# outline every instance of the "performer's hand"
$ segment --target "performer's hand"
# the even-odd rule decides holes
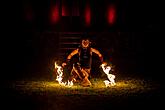
[[[62,63],[62,65],[63,67],[69,64],[70,64],[70,59],[67,59],[66,62]]]
[[[107,62],[102,62],[103,65],[107,66]]]
[[[62,62],[62,65],[63,67],[67,65],[68,64],[64,62],[63,64]]]

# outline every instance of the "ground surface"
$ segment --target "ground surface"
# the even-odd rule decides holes
[[[78,84],[76,84],[72,87],[64,87],[59,85],[56,81],[39,79],[27,79],[23,80],[9,81],[5,83],[4,93],[1,94],[3,98],[1,98],[3,107],[6,109],[27,110],[33,110],[31,109],[38,110],[72,110],[76,109],[81,110],[95,109],[99,110],[108,109],[115,109],[119,108],[126,109],[145,109],[143,108],[150,109],[148,108],[157,109],[163,109],[164,105],[163,104],[163,94],[161,85],[157,82],[150,79],[135,78],[129,77],[123,77],[119,78],[116,78],[116,86],[106,88],[104,84],[102,79],[91,79],[92,87],[82,87]]]

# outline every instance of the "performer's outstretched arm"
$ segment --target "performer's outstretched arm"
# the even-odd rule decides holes
[[[103,56],[102,55],[97,49],[91,48],[91,51],[98,55],[101,61],[102,63],[103,61]]]
[[[78,54],[78,49],[73,50],[69,55],[68,54],[67,60],[70,60],[72,57],[73,56],[77,54]]]
[[[78,51],[80,50],[76,49],[72,51],[67,57],[67,58],[66,62],[62,63],[63,68],[65,65],[67,65],[67,64],[71,59],[74,55],[78,54]]]

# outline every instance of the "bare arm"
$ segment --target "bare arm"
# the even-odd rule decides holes
[[[67,61],[63,63],[62,64],[63,68],[66,64],[67,66],[67,64],[72,57],[73,56],[76,54],[78,54],[78,49],[73,50],[69,55],[68,54]]]
[[[68,54],[67,60],[70,60],[72,57],[73,56],[76,54],[78,54],[78,49],[73,50],[69,55]]]
[[[98,55],[101,61],[103,61],[103,56],[102,55],[97,49],[91,48],[91,51]]]

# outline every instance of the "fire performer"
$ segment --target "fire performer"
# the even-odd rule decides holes
[[[73,67],[71,73],[71,80],[73,81],[77,81],[75,80],[80,79],[81,83],[81,85],[85,87],[90,86],[91,86],[91,82],[89,81],[89,77],[91,72],[92,58],[92,53],[95,53],[100,59],[102,63],[103,61],[103,57],[102,55],[97,49],[90,47],[91,42],[90,41],[88,38],[85,38],[81,40],[81,46],[78,48],[72,51],[67,57],[67,61],[62,64],[63,67],[69,63],[71,59],[74,55],[78,54],[79,58],[78,62],[74,64],[73,63]]]

